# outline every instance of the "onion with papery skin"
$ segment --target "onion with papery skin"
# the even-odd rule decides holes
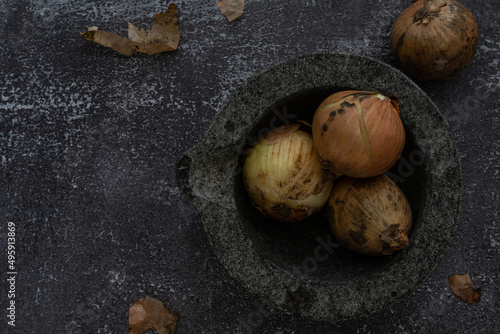
[[[405,144],[405,130],[399,115],[399,108],[396,102],[390,98],[376,92],[354,91],[341,91],[330,96],[321,103],[315,113],[312,125],[312,132],[315,145],[323,162],[323,167],[331,173],[334,179],[342,175],[362,178],[374,176],[384,173],[392,167],[400,156]]]
[[[246,157],[243,166],[243,180],[245,188],[255,207],[265,215],[276,220],[292,222],[302,220],[318,211],[326,204],[333,185],[331,181],[325,177],[321,167],[321,162],[313,143],[312,137],[310,133],[301,129],[301,124],[295,123],[280,127],[267,134],[265,138],[256,144],[250,151]]]
[[[339,243],[348,249],[366,255],[391,255],[394,251],[403,249],[409,242],[408,238],[412,225],[412,211],[410,205],[401,189],[386,175],[380,175],[375,177],[362,179],[343,177],[336,182],[327,205],[327,215],[332,233]]]
[[[477,49],[478,37],[478,29],[476,21],[473,15],[465,6],[454,0],[418,0],[402,12],[395,22],[391,34],[391,41],[392,51],[402,69],[408,74],[414,77],[425,80],[441,80],[455,75],[468,65],[473,58]]]

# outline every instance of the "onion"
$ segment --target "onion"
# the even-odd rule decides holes
[[[280,221],[300,221],[318,211],[326,204],[333,185],[332,181],[328,180],[323,173],[319,156],[314,146],[311,134],[303,129],[301,124],[295,123],[280,127],[271,132],[251,149],[243,164],[243,181],[246,190],[256,207],[265,215]]]
[[[380,175],[372,178],[360,179],[345,177],[339,178],[332,191],[327,208],[328,219],[332,233],[339,243],[350,250],[367,255],[389,255],[396,251],[404,248],[408,243],[408,235],[412,226],[412,213],[411,208],[403,192],[387,175]]]
[[[465,6],[454,0],[418,0],[402,12],[395,22],[391,34],[392,51],[402,69],[411,76],[426,80],[441,80],[455,75],[468,65],[473,58],[477,49],[478,37],[478,29],[476,21],[473,15]]]
[[[313,119],[312,130],[315,145],[323,162],[323,167],[331,172],[334,178],[344,175],[361,178],[375,176],[383,173],[390,169],[398,159],[405,145],[405,130],[399,115],[399,108],[396,102],[389,98],[376,92],[354,91],[341,91],[330,96],[322,102],[316,111]]]

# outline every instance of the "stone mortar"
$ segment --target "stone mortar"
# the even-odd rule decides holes
[[[177,164],[176,173],[179,188],[198,210],[210,243],[219,259],[230,275],[246,289],[271,306],[313,320],[336,322],[377,312],[400,300],[416,289],[431,273],[445,254],[452,240],[459,221],[462,192],[462,179],[459,158],[447,125],[437,108],[426,94],[401,72],[384,63],[365,57],[331,53],[318,53],[293,58],[274,65],[250,79],[232,93],[219,111],[202,141],[184,154]],[[414,224],[408,247],[389,258],[364,257],[350,252],[336,244],[329,233],[324,217],[317,215],[302,223],[290,224],[273,222],[265,218],[254,209],[242,185],[240,172],[242,159],[250,144],[267,130],[298,119],[310,121],[318,104],[331,93],[347,89],[368,90],[397,96],[407,135],[407,143],[400,159],[388,174],[398,183],[408,197],[414,213]]]

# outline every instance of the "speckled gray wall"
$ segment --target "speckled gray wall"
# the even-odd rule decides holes
[[[0,167],[0,224],[1,312],[0,325],[2,333],[15,332],[6,322],[7,221],[16,223],[17,270],[16,291],[16,329],[21,333],[127,333],[127,309],[145,293],[157,298],[181,317],[177,333],[420,333],[445,332],[493,333],[499,327],[500,231],[498,224],[500,185],[499,48],[499,1],[462,1],[477,17],[480,34],[479,49],[472,63],[458,77],[442,82],[416,82],[434,101],[448,121],[461,154],[464,183],[462,219],[450,251],[428,280],[404,301],[383,312],[364,319],[333,325],[307,321],[266,309],[232,280],[213,255],[196,213],[177,190],[173,167],[182,153],[200,140],[215,114],[229,94],[247,78],[279,60],[316,51],[334,51],[369,56],[395,66],[388,40],[394,19],[412,1],[319,1],[247,1],[244,16],[229,24],[212,1],[178,1],[181,40],[178,51],[154,56],[136,55],[127,57],[81,38],[77,32],[93,25],[126,36],[127,22],[147,28],[155,14],[166,10],[167,2],[34,0],[30,1],[0,1]],[[449,292],[447,276],[469,272],[475,284],[484,290],[480,304],[468,306]]]

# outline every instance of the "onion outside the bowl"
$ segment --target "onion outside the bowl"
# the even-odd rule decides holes
[[[332,233],[339,243],[348,249],[366,255],[390,255],[394,252],[405,248],[409,242],[408,236],[412,227],[413,219],[411,207],[406,197],[400,188],[387,175],[380,175],[375,177],[362,179],[343,177],[337,180],[328,202],[327,209],[327,215]]]
[[[476,53],[478,41],[478,27],[474,16],[465,6],[454,0],[418,0],[404,10],[396,20],[391,33],[391,45],[392,51],[401,68],[408,74],[416,78],[427,80],[441,80],[454,76],[469,64]]]
[[[382,174],[391,168],[399,158],[404,147],[406,138],[404,126],[399,116],[399,108],[397,103],[392,99],[376,92],[358,91],[351,90],[338,92],[326,98],[317,109],[313,118],[312,131],[315,145],[323,162],[323,167],[331,173],[333,179],[343,175],[361,178],[370,177]]]
[[[270,132],[250,150],[243,163],[243,183],[255,207],[265,215],[279,221],[295,222],[300,221],[319,211],[327,202],[333,185],[332,181],[327,179],[322,171],[320,158],[315,148],[311,134],[305,130],[303,124],[294,123],[277,128]]]

